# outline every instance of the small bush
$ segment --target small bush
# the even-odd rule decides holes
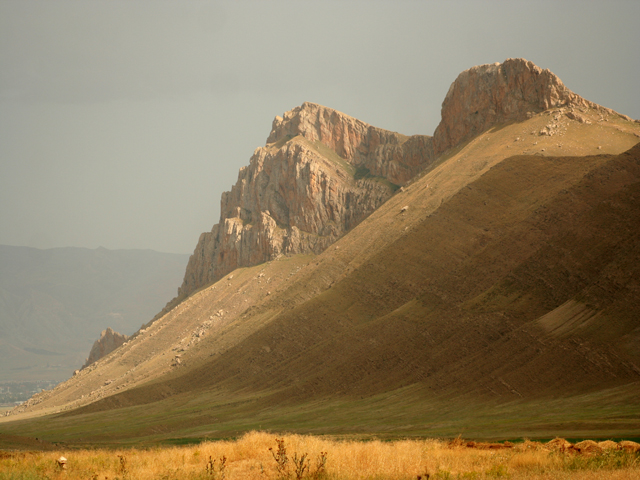
[[[296,480],[301,480],[304,476],[305,471],[309,471],[309,461],[307,458],[307,453],[304,453],[299,459],[297,453],[294,452],[293,461],[295,468],[295,474]]]
[[[317,480],[323,478],[326,474],[327,452],[321,452],[318,456],[316,460],[316,465],[314,473],[312,475],[312,479]]]
[[[210,456],[206,466],[206,471],[207,477],[211,477],[214,479],[224,480],[226,475],[225,474],[226,463],[227,459],[226,456],[221,457],[217,472],[215,467],[216,461],[212,459],[212,456]]]

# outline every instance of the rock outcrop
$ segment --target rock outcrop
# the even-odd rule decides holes
[[[129,337],[126,335],[115,332],[112,328],[108,327],[106,330],[102,331],[99,339],[95,341],[88,358],[82,368],[86,368],[93,363],[107,355],[127,341]]]
[[[310,103],[305,103],[280,117],[276,117],[265,147],[256,149],[248,167],[241,168],[236,185],[222,195],[220,221],[208,232],[202,234],[188,265],[183,284],[179,290],[179,299],[239,267],[253,265],[271,260],[281,254],[320,253],[365,218],[393,194],[395,190],[425,168],[433,158],[431,136],[406,136],[374,127],[334,110]]]
[[[602,108],[569,90],[557,76],[547,69],[541,69],[533,63],[524,59],[508,59],[503,63],[488,64],[473,67],[461,73],[451,85],[442,105],[441,115],[442,119],[435,131],[433,139],[435,156],[461,143],[497,124],[522,120],[547,109],[563,106]]]
[[[401,185],[411,179],[425,167],[425,159],[433,157],[430,137],[420,135],[409,137],[393,132],[377,128],[335,110],[305,101],[303,105],[285,113],[283,117],[276,117],[273,122],[271,134],[267,140],[267,144],[277,143],[283,139],[300,135],[311,142],[320,142],[351,165],[367,168],[372,175],[384,177],[394,184]]]

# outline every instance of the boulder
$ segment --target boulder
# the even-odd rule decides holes
[[[601,453],[603,450],[598,443],[592,440],[585,440],[575,444],[574,447],[579,453],[584,454],[590,454]]]
[[[632,441],[624,440],[626,441],[620,441],[618,444],[621,449],[627,452],[632,453],[636,453],[640,452],[640,444],[636,442]]]

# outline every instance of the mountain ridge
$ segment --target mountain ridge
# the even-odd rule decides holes
[[[178,298],[184,298],[195,290],[220,278],[239,267],[255,265],[276,258],[279,254],[320,253],[357,224],[390,197],[399,186],[414,176],[432,160],[431,138],[427,136],[408,137],[374,127],[332,109],[307,102],[275,119],[265,147],[256,148],[248,167],[240,169],[238,180],[231,191],[222,194],[220,221],[208,232],[202,234],[188,265]]]
[[[405,184],[430,165],[436,157],[496,125],[524,120],[549,109],[563,108],[563,114],[576,121],[587,121],[582,112],[588,110],[631,119],[584,99],[567,88],[557,76],[527,60],[516,58],[499,63],[476,66],[462,72],[451,85],[442,104],[441,120],[432,137],[424,135],[407,136],[374,127],[339,111],[308,102],[275,118],[265,147],[257,148],[248,167],[243,167],[232,190],[222,194],[220,220],[211,231],[201,235],[188,266],[178,299],[184,298],[199,288],[221,278],[237,267],[254,265],[275,258],[278,254],[320,253],[387,200],[393,192],[362,183],[354,190],[334,180],[330,163],[322,168],[323,163],[316,153],[333,162],[341,179],[371,177],[391,183],[396,188]],[[275,165],[295,165],[296,175],[284,170],[275,171]],[[271,175],[279,177],[281,181],[269,184]],[[553,137],[555,132],[552,126],[544,133]],[[298,171],[312,169],[306,177]],[[296,190],[285,187],[286,183],[296,185]],[[257,225],[254,229],[245,228],[246,223]],[[297,151],[292,151],[291,143],[296,143]],[[294,141],[301,136],[306,142]],[[336,190],[341,192],[337,195],[330,195]]]
[[[118,415],[135,415],[142,431],[110,429],[113,435],[159,439],[171,435],[227,435],[260,424],[273,428],[323,432],[350,432],[368,428],[426,432],[456,409],[471,426],[479,413],[502,411],[517,403],[524,413],[552,402],[559,415],[555,429],[543,426],[544,419],[526,418],[527,432],[543,428],[555,435],[572,431],[627,432],[639,425],[628,419],[637,413],[636,394],[639,388],[637,304],[638,225],[637,190],[640,183],[640,124],[603,107],[562,103],[517,121],[498,123],[441,153],[365,218],[320,253],[281,255],[260,264],[243,267],[199,287],[116,350],[52,391],[34,396],[30,402],[13,412],[21,418],[64,412],[54,427],[36,423],[15,423],[34,432],[63,427],[59,423],[97,425],[118,408]],[[314,146],[311,140],[283,129],[274,150]],[[573,404],[592,405],[605,401],[612,406],[603,420],[573,410]],[[459,433],[459,422],[437,432]],[[366,419],[372,427],[353,424]],[[488,434],[503,427],[487,427]]]

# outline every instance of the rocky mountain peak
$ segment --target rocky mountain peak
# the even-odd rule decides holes
[[[265,146],[256,149],[249,165],[240,170],[236,185],[222,195],[220,220],[210,232],[203,233],[189,262],[179,297],[183,297],[239,267],[253,265],[270,260],[281,254],[320,253],[365,218],[392,195],[394,190],[412,179],[443,152],[498,124],[524,120],[540,112],[561,106],[607,110],[584,99],[567,88],[557,76],[524,59],[516,58],[499,63],[476,66],[461,73],[451,86],[442,104],[442,118],[433,136],[408,136],[378,128],[333,109],[307,102],[275,118]]]
[[[310,142],[318,142],[327,147],[351,165],[366,167],[373,175],[386,177],[391,183],[403,185],[424,167],[424,156],[432,156],[431,144],[427,136],[408,137],[398,133],[378,128],[333,109],[310,102],[306,102],[281,116],[276,116],[273,122],[271,132],[267,140],[267,145],[277,143],[300,135]],[[410,142],[408,146],[403,146],[406,142]]]
[[[311,142],[319,141],[330,148],[343,158],[353,160],[357,154],[358,149],[362,148],[367,135],[370,130],[383,131],[354,118],[333,109],[309,102],[305,102],[301,105],[285,113],[281,116],[276,116],[272,124],[272,130],[267,140],[267,144],[275,143],[286,137],[293,137],[301,135]],[[403,137],[393,132],[385,132],[389,138],[394,138],[397,143],[401,143]]]
[[[530,61],[520,58],[514,58],[498,63],[475,66],[461,73],[452,84],[442,104],[442,118],[434,134],[434,151],[436,155],[478,134],[496,124],[522,120],[547,109],[563,106],[577,106],[597,108],[598,106],[584,99],[567,88],[560,79],[549,70],[540,68]]]
[[[431,137],[418,135],[410,137],[375,127],[332,109],[308,102],[275,118],[266,146],[256,149],[248,166],[240,169],[237,183],[221,197],[221,219],[210,232],[203,233],[189,262],[179,297],[183,297],[239,267],[255,265],[272,259],[281,254],[319,253],[359,223],[390,197],[397,188],[415,176],[433,159]]]
[[[280,116],[274,118],[271,131],[266,144],[274,143],[287,136],[302,135],[312,141],[335,136],[337,131],[364,130],[370,126],[359,120],[342,113],[334,109],[310,102],[305,102],[301,105],[296,107]]]

